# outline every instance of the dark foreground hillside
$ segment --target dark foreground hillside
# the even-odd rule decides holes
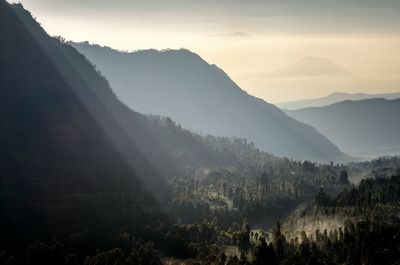
[[[156,201],[164,197],[163,190],[158,188],[162,186],[163,180],[131,137],[125,133],[112,111],[113,104],[118,104],[107,83],[84,58],[71,48],[48,36],[20,5],[12,6],[1,0],[0,5],[0,56],[1,60],[0,69],[0,144],[1,148],[0,159],[0,195],[2,244],[8,240],[17,240],[19,236],[26,238],[36,234],[45,235],[51,231],[70,229],[94,225],[101,227],[111,223],[127,223],[134,215],[137,221],[139,214],[158,212]],[[136,134],[145,134],[144,118],[131,112],[132,122],[138,127]]]
[[[168,191],[164,177],[176,174],[188,167],[216,166],[236,163],[234,156],[223,151],[214,150],[188,131],[182,129],[169,119],[150,118],[134,112],[120,102],[112,92],[106,79],[79,53],[60,39],[51,38],[21,5],[10,5],[1,0],[0,32],[1,36],[0,47],[1,62],[0,67],[0,116],[2,121],[0,127],[0,165],[2,224],[21,223],[21,235],[28,231],[42,232],[51,231],[54,225],[58,227],[90,225],[96,220],[98,225],[113,222],[123,223],[133,218],[136,222],[145,216],[137,213],[148,212],[159,214],[156,201],[165,202],[165,196]],[[30,216],[31,222],[24,222]]]

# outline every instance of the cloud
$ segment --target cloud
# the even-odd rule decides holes
[[[251,37],[247,34],[242,32],[230,32],[232,33],[216,34],[211,34],[206,36],[206,37],[217,38],[247,38]]]

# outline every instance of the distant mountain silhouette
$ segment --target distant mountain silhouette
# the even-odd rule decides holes
[[[147,50],[130,53],[126,53],[86,43],[69,43],[91,60],[109,80],[118,97],[128,105],[143,113],[164,115],[169,116],[186,128],[214,135],[242,137],[254,142],[257,147],[280,156],[286,156],[298,159],[326,160],[338,160],[343,159],[343,153],[325,137],[309,126],[296,121],[271,104],[249,95],[239,87],[219,68],[206,62],[196,54],[186,50],[169,50],[163,51]]]
[[[302,77],[325,76],[345,76],[350,74],[345,70],[330,60],[325,58],[313,57],[305,57],[291,65],[285,67],[281,69],[275,71],[269,74],[268,77],[273,78],[281,78]]]
[[[374,94],[356,93],[350,94],[352,93],[333,93],[328,96],[319,98],[300,100],[285,102],[275,104],[280,108],[285,109],[292,110],[311,107],[320,107],[347,100],[361,100],[365,99],[376,98],[395,99],[400,98],[400,92],[398,93]]]
[[[379,99],[367,99],[358,101],[346,101],[322,107],[308,108],[296,110],[285,111],[291,116],[314,127],[338,145],[341,149],[350,154],[363,157],[400,154],[400,99],[391,100]]]

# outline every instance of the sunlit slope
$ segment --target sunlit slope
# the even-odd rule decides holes
[[[118,97],[128,105],[143,113],[167,115],[187,128],[200,132],[216,135],[242,137],[254,142],[257,147],[280,156],[286,156],[299,159],[310,159],[327,161],[344,159],[343,153],[325,137],[312,128],[289,117],[275,106],[248,94],[239,87],[217,66],[209,64],[197,55],[187,50],[172,50],[162,51],[148,50],[131,53],[123,53],[107,48],[85,43],[70,43],[95,64],[108,79]]]

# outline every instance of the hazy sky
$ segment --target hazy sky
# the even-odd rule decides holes
[[[124,0],[21,0],[22,4],[30,11],[51,35],[61,35],[68,40],[81,41],[85,40],[123,50],[179,48],[187,48],[197,53],[209,62],[216,64],[226,71],[234,81],[250,93],[271,102],[323,96],[335,91],[379,93],[400,91],[400,0],[334,0],[294,0],[290,1],[244,0],[148,0],[144,1]],[[270,78],[269,73],[291,65],[305,56],[311,56],[327,58],[349,72],[348,76],[314,76],[278,78]]]

